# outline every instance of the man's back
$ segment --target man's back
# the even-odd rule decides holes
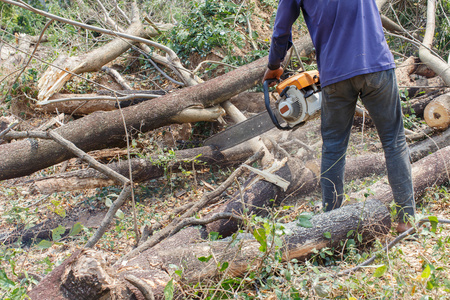
[[[297,17],[301,8],[316,50],[317,59],[322,85],[324,86],[359,75],[395,68],[395,63],[386,43],[383,32],[379,13],[374,0],[280,0],[274,28],[273,38],[276,44],[281,45],[286,41],[286,30],[290,30],[292,24]],[[269,57],[269,61],[276,59],[279,54],[275,52]]]

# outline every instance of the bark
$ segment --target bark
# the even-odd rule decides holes
[[[450,93],[441,96],[435,99],[428,104],[425,109],[424,114],[424,118],[428,126],[441,130],[445,130],[449,127],[450,123]]]
[[[260,82],[267,65],[267,56],[224,75],[198,85],[182,89],[159,98],[158,101],[148,101],[123,109],[127,130],[132,131],[147,132],[157,128],[187,120],[181,117],[186,109],[209,107],[219,104],[229,99],[233,96],[254,86]],[[0,180],[28,175],[39,170],[71,158],[74,155],[52,141],[30,140],[0,145]],[[94,150],[125,145],[123,122],[119,110],[109,112],[98,112],[72,122],[56,130],[61,136],[72,142],[79,148],[87,152]],[[311,39],[304,38],[297,43],[299,49],[311,49]]]
[[[395,73],[397,78],[397,82],[399,86],[409,86],[413,84],[413,82],[410,77],[410,75],[414,73],[415,69],[417,68],[415,58],[411,56],[395,69]]]
[[[102,90],[97,93],[87,94],[65,94],[59,93],[55,94],[49,98],[49,101],[55,100],[57,101],[44,105],[36,106],[35,110],[49,113],[60,112],[77,116],[83,116],[99,111],[109,111],[116,110],[118,107],[114,92]],[[120,101],[120,103],[122,108],[132,105],[134,105],[144,101],[157,101],[156,97],[166,94],[164,91],[138,90],[118,90],[116,96],[120,97],[123,95],[128,96],[138,94],[146,94],[146,97],[133,99],[134,100]],[[96,99],[86,100],[78,100],[75,98],[95,98]],[[62,99],[74,99],[72,100],[66,100],[59,102],[55,102]],[[153,98],[147,98],[149,95],[157,95]],[[107,98],[113,98],[110,100],[106,99]],[[102,96],[106,97],[102,100]]]

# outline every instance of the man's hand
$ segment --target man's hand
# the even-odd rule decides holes
[[[263,82],[270,79],[274,79],[279,80],[284,71],[282,67],[279,68],[274,70],[268,69],[266,71],[263,78]],[[276,81],[273,82],[269,84],[269,88],[270,87],[274,86],[276,83]]]

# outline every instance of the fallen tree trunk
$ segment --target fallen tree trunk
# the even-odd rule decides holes
[[[114,182],[99,172],[93,169],[85,169],[74,171],[36,179],[30,187],[30,192],[38,192],[44,194],[49,194],[57,192],[104,187],[114,185]],[[201,147],[177,151],[174,158],[172,169],[175,172],[179,171],[178,165],[182,164],[184,169],[192,169],[192,160],[196,160],[220,166],[224,166],[241,163],[252,154],[251,149],[242,144],[241,146],[228,149],[223,151],[215,150],[209,147]],[[346,165],[346,172],[345,176],[346,180],[353,180],[384,172],[385,168],[384,158],[382,154],[366,154],[353,157],[348,157]],[[131,159],[133,182],[143,182],[163,176],[167,166],[159,166],[153,162],[158,161],[158,156],[149,160],[145,159]],[[412,161],[416,161],[431,153],[450,144],[450,130],[415,144],[410,147]],[[313,190],[317,185],[317,180],[320,170],[320,162],[316,160],[307,162],[306,167],[312,171],[308,173],[307,180],[303,183],[305,187],[298,191],[304,193],[309,190]],[[110,163],[108,167],[128,178],[129,174],[128,161],[123,161],[116,163]],[[309,187],[311,184],[313,188]]]
[[[169,124],[184,122],[193,122],[204,107],[211,107],[227,100],[233,96],[254,86],[260,82],[267,65],[267,57],[265,57],[204,83],[194,86],[185,88],[161,97],[156,101],[147,101],[134,106],[128,107],[122,110],[128,130],[132,132],[136,130],[140,132],[146,132]],[[34,172],[71,158],[74,155],[52,141],[41,141],[33,139],[0,145],[0,180],[28,175]],[[56,130],[59,135],[72,142],[79,148],[85,151],[90,151],[105,148],[125,145],[123,121],[119,110],[109,112],[98,112],[72,122]],[[299,49],[308,49],[312,51],[311,40],[306,36],[297,43]],[[182,115],[184,110],[199,108],[197,113],[193,113],[187,116]]]
[[[414,187],[414,194],[416,199],[423,195],[427,188],[437,185],[441,185],[450,182],[450,146],[448,146],[424,158],[413,164],[412,169],[412,175]],[[392,192],[386,178],[386,180],[381,180],[366,189],[351,195],[350,199],[365,199],[364,194],[374,195],[369,197],[369,199],[375,198],[378,199],[388,206],[393,199]]]
[[[131,165],[133,182],[144,182],[156,178],[162,177],[167,170],[180,171],[179,167],[190,170],[194,164],[203,163],[213,164],[225,166],[242,162],[252,154],[251,148],[240,147],[223,151],[216,150],[208,146],[176,151],[174,159],[163,166],[157,162],[161,159],[157,156],[147,159],[138,158],[108,164],[108,167],[129,179],[129,162]],[[34,181],[31,191],[45,194],[49,194],[57,192],[83,189],[87,189],[110,186],[116,183],[99,172],[90,168],[41,178]]]
[[[450,93],[441,96],[435,99],[428,104],[425,109],[424,114],[424,118],[428,126],[441,130],[445,130],[449,127],[450,123]]]
[[[86,299],[98,299],[102,296],[114,294],[120,299],[129,299],[134,293],[137,298],[142,297],[139,290],[126,282],[124,278],[131,275],[143,280],[151,287],[156,299],[162,299],[164,288],[171,278],[167,271],[173,272],[173,265],[183,268],[183,282],[193,283],[223,275],[217,266],[221,266],[226,262],[228,266],[225,276],[239,276],[248,271],[256,270],[264,263],[263,259],[266,253],[259,250],[260,244],[253,238],[245,234],[242,238],[238,237],[238,242],[233,246],[230,240],[192,244],[174,243],[171,248],[157,247],[143,253],[134,259],[117,268],[109,269],[107,257],[98,252],[86,250],[76,253],[65,263],[58,267],[28,294],[33,299]],[[301,259],[308,257],[313,249],[336,246],[340,241],[347,238],[348,233],[352,230],[362,234],[365,243],[372,240],[375,236],[388,233],[390,226],[390,219],[388,209],[378,201],[374,200],[349,206],[337,211],[318,215],[311,219],[312,228],[299,227],[296,221],[285,225],[290,234],[285,236],[282,251],[284,260],[289,260],[294,258]],[[198,257],[207,257],[211,255],[215,257],[207,262],[200,261]],[[325,238],[323,232],[329,232],[332,238]]]
[[[47,276],[29,295],[34,299],[41,299],[43,292],[50,299],[66,299],[63,295],[71,299],[76,295],[82,298],[97,299],[112,292],[121,299],[128,299],[131,293],[139,294],[138,290],[128,285],[122,280],[116,280],[127,275],[133,275],[146,281],[152,288],[155,295],[161,295],[166,284],[171,278],[167,272],[172,264],[183,267],[183,278],[191,282],[217,275],[217,264],[215,259],[212,267],[199,261],[198,257],[206,257],[219,250],[215,258],[222,262],[229,262],[228,275],[237,276],[249,266],[255,266],[255,260],[260,256],[259,243],[253,240],[244,240],[244,244],[234,248],[224,241],[195,244],[189,244],[196,235],[201,236],[200,229],[187,229],[180,232],[165,243],[141,253],[130,261],[124,261],[112,270],[106,256],[98,252],[86,251],[69,259],[70,263],[64,263]],[[324,232],[330,232],[333,242],[347,238],[347,233],[352,230],[359,229],[358,225],[354,229],[350,226],[345,228],[343,237],[335,231],[347,224],[361,224],[359,220],[362,207],[367,207],[370,213],[376,212],[376,220],[390,220],[390,214],[386,207],[373,200],[369,200],[355,205],[349,205],[329,213],[320,215],[313,220],[328,219],[330,223],[321,220],[313,230],[300,229],[293,225],[294,235],[287,237],[287,242],[284,246],[285,251],[284,258],[306,257],[311,254],[312,250],[329,245],[330,241],[325,239]],[[436,184],[440,185],[450,180],[450,147],[447,147],[417,162],[413,166],[414,191],[417,197],[421,195],[427,187]],[[381,181],[370,188],[371,194],[386,205],[393,201],[389,186]],[[371,224],[377,224],[374,235],[387,232],[376,222]],[[359,206],[359,213],[347,215],[343,212]],[[88,273],[84,271],[87,265],[91,266]],[[112,290],[112,281],[116,290]],[[351,198],[358,198],[358,193]],[[234,252],[230,249],[240,249]],[[366,215],[361,222],[366,220]],[[171,247],[167,248],[168,243]]]

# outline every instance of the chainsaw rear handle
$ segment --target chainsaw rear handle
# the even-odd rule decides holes
[[[271,108],[270,103],[269,88],[269,84],[275,81],[277,81],[277,79],[268,79],[263,82],[263,86],[265,103],[266,109],[273,123],[278,129],[283,130],[290,130],[294,128],[295,127],[285,126],[281,126],[278,121],[278,120],[275,115]]]

